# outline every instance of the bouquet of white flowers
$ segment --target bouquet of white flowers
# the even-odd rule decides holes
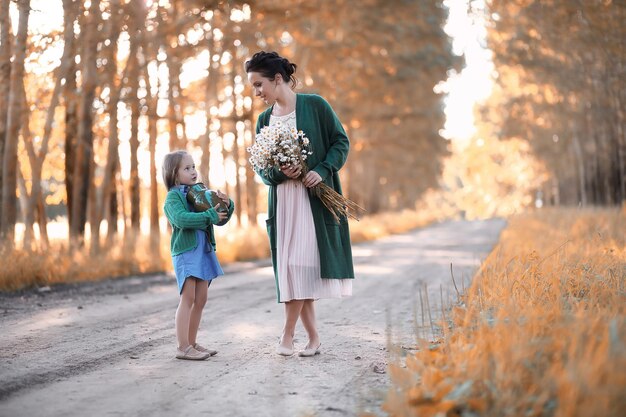
[[[254,169],[262,171],[270,171],[273,167],[287,165],[300,167],[301,173],[299,178],[303,178],[309,170],[306,164],[307,157],[312,154],[309,144],[309,140],[305,135],[303,131],[290,128],[281,122],[268,126],[263,127],[256,136],[254,144],[246,149],[250,154],[249,161]],[[332,214],[335,221],[339,222],[340,217],[351,217],[359,221],[356,213],[365,210],[352,201],[346,198],[324,183],[320,183],[310,189],[311,193],[320,199],[324,205]]]
[[[250,155],[249,161],[255,169],[266,171],[270,170],[275,166],[282,165],[305,166],[305,162],[307,158],[311,153],[309,149],[309,139],[305,136],[303,132],[289,127],[281,122],[272,125],[263,127],[256,136],[255,142],[252,146],[247,148]]]

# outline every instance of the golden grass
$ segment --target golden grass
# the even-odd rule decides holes
[[[164,272],[172,269],[169,247],[170,235],[164,232],[161,237],[158,251],[153,249],[147,236],[140,236],[132,246],[122,240],[114,244],[110,249],[95,256],[90,256],[88,249],[69,251],[66,241],[55,241],[48,249],[31,251],[20,249],[14,250],[0,249],[0,256],[7,261],[0,270],[0,291],[13,291],[26,288],[46,286],[55,284],[98,280],[139,274]],[[258,227],[216,229],[217,255],[222,264],[268,258],[270,254],[266,230]],[[405,232],[438,220],[432,216],[433,210],[410,211],[406,210],[402,212],[367,216],[359,222],[351,221],[350,225],[353,242],[375,239],[392,234]]]
[[[617,210],[550,209],[513,217],[496,247],[482,265],[467,293],[452,310],[440,341],[421,341],[421,349],[406,358],[406,363],[390,366],[393,385],[384,407],[391,416],[624,416],[626,406],[626,212]]]
[[[161,244],[158,250],[152,249],[148,237],[140,237],[131,244],[117,243],[108,250],[92,256],[87,249],[69,250],[66,242],[53,241],[48,249],[29,250],[1,248],[0,257],[8,262],[3,262],[3,267],[0,271],[0,291],[13,291],[25,288],[46,286],[61,283],[71,283],[85,281],[94,281],[113,277],[126,276],[163,271],[167,269],[170,263],[169,259],[164,258],[162,254],[169,250],[169,241],[161,240]]]
[[[389,213],[388,212],[367,216],[359,221],[350,220],[350,233],[352,242],[355,243],[378,239],[389,235],[401,233],[432,223],[434,220],[425,213],[420,213],[410,210],[405,210],[401,212]]]
[[[262,259],[270,256],[269,244],[266,230],[256,227],[249,227],[236,229],[227,233],[216,236],[217,248],[217,254],[220,262],[224,264],[239,261],[246,261]]]

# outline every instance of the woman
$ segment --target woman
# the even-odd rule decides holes
[[[346,297],[352,294],[353,265],[347,218],[341,218],[338,224],[318,198],[309,194],[307,189],[323,182],[341,193],[338,171],[345,163],[349,148],[349,140],[340,122],[329,104],[321,96],[306,94],[296,94],[293,90],[298,82],[294,76],[297,66],[274,52],[260,51],[245,63],[245,69],[256,96],[260,97],[270,107],[261,114],[257,121],[257,133],[262,127],[280,121],[303,131],[310,141],[312,153],[306,161],[309,171],[301,178],[300,168],[287,166],[275,167],[270,172],[257,172],[269,187],[267,228],[269,237],[277,289],[278,302],[285,302],[285,324],[277,351],[279,355],[290,356],[294,354],[293,338],[299,317],[308,335],[308,344],[299,352],[299,356],[313,356],[320,352],[321,343],[316,324],[314,303],[317,299]]]

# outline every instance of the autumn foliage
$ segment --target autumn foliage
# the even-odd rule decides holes
[[[243,64],[257,50],[276,50],[297,64],[298,92],[320,94],[330,102],[347,129],[352,145],[349,161],[342,170],[345,194],[372,213],[413,208],[421,195],[436,184],[447,151],[445,141],[437,134],[444,121],[443,96],[432,90],[460,60],[451,53],[450,40],[443,29],[447,13],[440,0],[421,2],[395,2],[392,8],[380,1],[274,1],[61,0],[40,2],[0,0],[0,159],[4,165],[0,175],[1,202],[0,232],[6,245],[45,250],[51,239],[46,225],[52,216],[66,218],[69,231],[64,237],[72,251],[88,246],[93,256],[142,231],[151,235],[152,249],[160,247],[163,190],[159,174],[161,159],[168,150],[184,148],[193,154],[205,185],[224,191],[237,202],[234,224],[254,227],[265,210],[265,189],[247,164],[246,148],[253,142],[257,114],[266,106],[252,96]],[[57,26],[39,25],[49,11]],[[16,234],[17,224],[23,224],[23,233]]]
[[[495,81],[494,94],[479,108],[480,134],[508,141],[524,141],[529,145],[535,160],[543,165],[541,175],[545,178],[534,188],[544,202],[550,204],[619,205],[626,199],[626,72],[626,4],[622,0],[592,1],[546,0],[492,0],[487,3],[485,16],[487,33],[486,42],[493,55]]]

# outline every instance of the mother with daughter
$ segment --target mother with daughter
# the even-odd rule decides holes
[[[255,95],[269,106],[258,118],[256,127],[257,133],[264,127],[280,122],[305,133],[309,140],[312,153],[306,160],[308,170],[304,175],[296,166],[276,166],[268,171],[256,171],[269,188],[267,225],[276,287],[277,301],[284,304],[284,325],[276,349],[278,355],[291,356],[297,351],[294,342],[296,324],[300,319],[308,337],[308,342],[296,352],[301,357],[310,357],[320,353],[322,344],[316,321],[315,301],[326,298],[341,298],[351,296],[354,276],[350,238],[347,218],[342,216],[337,219],[310,190],[322,182],[341,194],[341,185],[338,173],[345,163],[349,152],[349,140],[341,123],[329,103],[319,95],[294,93],[297,81],[294,75],[298,66],[275,52],[259,51],[245,62],[245,70]],[[178,342],[176,357],[181,359],[204,360],[218,352],[197,344],[196,337],[202,311],[207,299],[207,291],[212,279],[223,274],[216,257],[213,225],[223,224],[233,214],[234,204],[226,195],[218,193],[228,211],[222,213],[213,209],[195,213],[185,197],[189,189],[199,178],[192,157],[182,150],[166,155],[163,166],[164,181],[168,189],[164,211],[173,229],[171,246],[173,262],[179,286],[180,302],[176,315],[176,330]]]

